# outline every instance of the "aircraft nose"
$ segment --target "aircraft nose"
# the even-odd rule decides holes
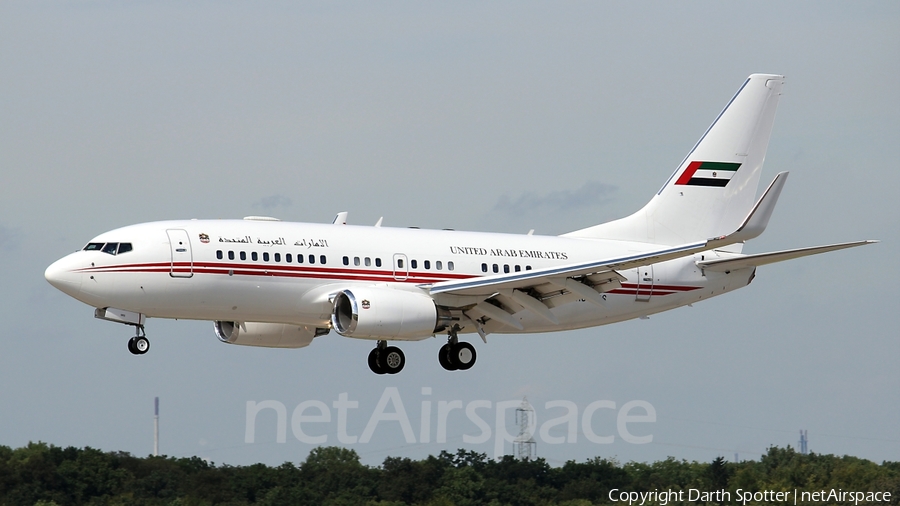
[[[69,295],[75,297],[81,291],[82,274],[74,270],[69,257],[64,257],[47,267],[44,274],[46,279],[52,286]]]

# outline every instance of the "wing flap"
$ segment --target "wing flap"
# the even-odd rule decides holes
[[[718,272],[723,272],[764,265],[807,256],[854,247],[870,244],[878,242],[873,240],[866,240],[820,246],[810,247],[734,257],[735,258],[715,259],[695,262],[701,269]]]

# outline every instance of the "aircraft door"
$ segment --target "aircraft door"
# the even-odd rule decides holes
[[[637,268],[637,280],[636,301],[649,301],[653,293],[654,277],[653,264]]]
[[[170,276],[177,278],[190,278],[193,274],[193,265],[192,252],[188,233],[182,229],[168,229],[166,232],[169,239],[171,253]]]
[[[393,254],[393,275],[395,280],[400,281],[405,281],[408,277],[408,269],[409,269],[407,257],[405,254]]]

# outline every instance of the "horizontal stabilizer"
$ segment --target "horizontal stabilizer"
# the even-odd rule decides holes
[[[878,242],[874,240],[866,240],[829,245],[803,248],[758,254],[737,256],[733,258],[715,259],[695,262],[700,268],[708,271],[723,272],[764,265],[807,256],[854,247],[870,244]]]

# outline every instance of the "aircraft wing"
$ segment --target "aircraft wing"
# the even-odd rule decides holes
[[[578,294],[590,300],[599,299],[599,294],[592,286],[606,281],[623,279],[616,271],[667,261],[726,246],[758,236],[765,229],[787,177],[787,172],[778,174],[736,230],[728,235],[676,246],[661,246],[656,249],[624,256],[601,259],[594,261],[522,272],[486,276],[473,279],[447,281],[434,284],[428,289],[432,295],[445,294],[459,296],[473,296],[490,297],[503,291],[526,289],[548,283]],[[590,279],[571,279],[586,277]]]
[[[764,265],[802,257],[812,255],[870,244],[878,242],[873,240],[865,240],[836,244],[802,248],[773,252],[749,255],[743,255],[732,258],[714,259],[695,262],[701,269],[718,272],[722,272]]]
[[[725,237],[673,247],[667,247],[641,253],[589,262],[515,273],[492,275],[471,279],[448,281],[437,283],[431,286],[430,293],[435,294],[447,293],[452,295],[465,296],[478,295],[488,297],[503,290],[527,288],[540,284],[557,281],[563,282],[568,278],[627,269],[673,259],[712,249],[721,245],[710,246],[711,243],[724,241]]]
[[[430,293],[437,303],[451,307],[466,307],[464,314],[485,340],[486,333],[477,319],[484,316],[518,330],[524,330],[521,321],[513,316],[520,308],[528,310],[552,324],[559,324],[556,317],[550,310],[555,300],[548,300],[552,294],[569,293],[600,306],[607,305],[603,292],[619,288],[625,278],[616,271],[669,260],[720,247],[736,242],[726,236],[673,247],[664,247],[645,252],[595,261],[515,273],[486,276],[478,278],[440,282],[428,287]]]

